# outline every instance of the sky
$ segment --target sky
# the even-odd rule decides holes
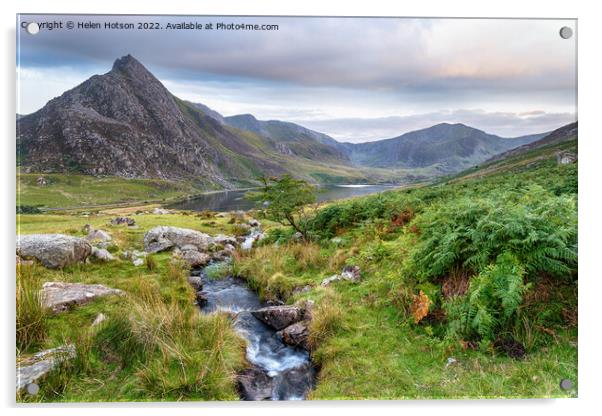
[[[19,24],[33,21],[43,25],[38,35],[30,35],[23,29],[17,30],[18,113],[27,114],[38,110],[49,100],[76,86],[91,76],[108,72],[116,59],[129,53],[140,61],[177,97],[207,105],[225,116],[250,113],[262,120],[275,119],[294,122],[329,135],[340,141],[361,142],[388,138],[443,122],[463,123],[506,138],[549,131],[576,120],[576,36],[563,40],[558,33],[562,26],[577,27],[574,20],[355,18],[120,16],[51,16],[21,15]],[[78,29],[77,24],[86,22],[119,23],[155,23],[163,28],[154,30]],[[278,25],[278,30],[237,30],[217,29],[217,23]],[[213,24],[213,29],[167,29],[167,23]],[[62,22],[63,28],[49,30],[41,23]],[[77,26],[70,30],[65,27],[70,20]]]

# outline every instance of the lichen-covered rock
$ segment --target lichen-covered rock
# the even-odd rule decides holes
[[[16,370],[16,388],[18,392],[23,389],[28,385],[36,382],[48,374],[55,366],[61,362],[75,358],[76,352],[74,345],[67,345],[42,351],[37,353],[30,357],[18,359]]]
[[[86,235],[86,240],[93,243],[94,242],[107,242],[112,240],[112,239],[111,235],[107,232],[103,230],[98,230],[90,229],[87,236]]]
[[[101,248],[92,247],[92,251],[91,255],[94,259],[105,262],[112,261],[114,260],[114,257],[108,250]]]
[[[232,236],[228,236],[221,234],[220,234],[213,237],[213,241],[215,244],[219,244],[223,246],[228,245],[228,244],[233,245],[233,246],[237,244],[237,240],[236,238]]]
[[[358,284],[361,280],[361,272],[359,266],[345,266],[341,274],[334,275],[324,279],[321,283],[321,286],[326,287],[332,283],[338,281],[345,280],[350,281]]]
[[[136,224],[135,220],[133,218],[127,217],[116,217],[111,220],[111,224],[114,225],[120,225],[125,224],[128,226],[135,226]]]
[[[270,400],[272,396],[273,384],[273,379],[268,376],[266,372],[258,367],[250,367],[239,374],[237,378],[239,393],[244,400],[253,401]]]
[[[361,272],[359,266],[345,266],[341,274],[342,278],[349,281],[356,283],[360,282],[361,278]]]
[[[16,254],[22,258],[29,259],[33,258],[39,261],[45,266],[49,268],[61,268],[79,262],[84,262],[91,253],[92,249],[91,245],[85,240],[81,238],[59,234],[34,234],[30,235],[21,235],[17,236],[17,243]]]
[[[123,291],[98,284],[88,284],[60,282],[45,282],[42,288],[42,297],[45,306],[49,308],[54,312],[59,312],[67,310],[74,306],[84,304],[102,296],[113,295],[122,295]]]
[[[202,277],[194,275],[190,275],[188,278],[188,283],[197,291],[199,291],[203,289]]]
[[[205,266],[211,260],[211,256],[205,253],[200,252],[196,250],[185,250],[187,251],[182,251],[181,258],[188,263],[191,267],[195,268]]]
[[[163,251],[175,247],[183,247],[188,245],[192,245],[199,251],[206,251],[212,240],[210,236],[204,233],[195,230],[166,226],[158,226],[148,231],[144,237],[144,247],[146,252],[153,253]]]
[[[304,311],[301,307],[286,305],[280,306],[272,306],[259,309],[252,312],[253,316],[268,325],[278,330],[284,329],[286,327],[302,320],[304,315]]]
[[[170,212],[169,210],[157,207],[155,207],[152,212],[152,214],[157,215],[162,215],[171,214],[171,210]]]
[[[309,321],[304,320],[288,326],[279,332],[284,342],[289,345],[303,348],[307,350],[307,342],[309,334]]]

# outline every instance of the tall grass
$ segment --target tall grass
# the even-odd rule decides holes
[[[17,348],[20,352],[31,351],[42,346],[47,336],[48,324],[48,311],[44,306],[41,291],[41,280],[34,265],[29,265],[21,264],[17,266],[16,278],[17,276],[16,289],[16,343]]]
[[[249,252],[236,252],[233,258],[233,273],[246,278],[250,286],[259,293],[260,297],[264,299],[280,299],[285,300],[290,297],[295,288],[302,287],[312,282],[312,277],[328,268],[328,258],[322,255],[318,244],[312,243],[291,243],[280,246],[268,245],[259,247]]]
[[[308,345],[311,350],[315,350],[323,343],[336,334],[339,329],[344,329],[344,311],[341,305],[341,296],[332,289],[328,288],[324,290],[324,296],[312,307],[311,314],[311,319],[309,329]]]

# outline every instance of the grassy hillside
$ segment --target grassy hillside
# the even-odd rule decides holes
[[[577,193],[577,164],[557,165],[555,154],[560,148],[550,148],[476,169],[437,185],[365,197],[327,205],[310,223],[315,242],[308,244],[291,243],[289,231],[273,230],[262,248],[236,257],[235,268],[266,298],[281,298],[290,303],[306,297],[317,301],[309,336],[315,362],[320,366],[318,385],[311,399],[575,397],[577,388],[563,392],[558,383],[565,377],[577,383]],[[343,281],[321,288],[321,280],[341,271],[344,265],[359,265],[363,279],[359,284]],[[307,294],[294,290],[311,285]],[[576,142],[559,147],[575,149]]]
[[[187,268],[171,261],[171,253],[154,254],[144,266],[136,267],[130,261],[121,259],[108,263],[89,263],[60,270],[50,270],[38,265],[17,267],[17,281],[27,281],[34,290],[47,281],[58,281],[102,284],[125,291],[127,295],[101,298],[61,314],[46,316],[39,337],[42,341],[24,348],[17,346],[18,359],[25,360],[30,353],[71,343],[76,345],[78,358],[50,375],[41,385],[41,392],[35,396],[22,395],[19,400],[46,402],[184,400],[237,400],[234,373],[245,367],[244,342],[235,333],[225,315],[200,315],[194,304],[194,291],[187,281]],[[143,234],[156,225],[170,225],[191,228],[210,233],[234,233],[235,225],[228,224],[229,218],[211,218],[183,213],[171,215],[134,215],[139,228],[109,225],[109,221],[116,215],[131,214],[130,210],[113,210],[85,216],[74,212],[49,215],[20,215],[20,233],[61,233],[83,237],[82,226],[86,224],[109,231],[113,237],[113,245],[109,248],[117,258],[127,250],[142,250]],[[107,320],[97,327],[90,326],[99,313],[106,314]]]
[[[556,152],[566,150],[576,151],[576,140],[486,164],[433,185],[328,203],[309,222],[313,242],[297,243],[290,230],[262,220],[268,235],[257,249],[235,254],[233,269],[266,299],[281,299],[289,304],[305,298],[315,300],[309,341],[319,374],[311,399],[384,399],[532,397],[575,397],[577,393],[577,164],[557,165]],[[235,373],[245,366],[243,345],[224,316],[199,316],[192,305],[192,290],[185,281],[186,270],[171,262],[170,254],[158,254],[140,268],[123,259],[109,264],[91,263],[58,271],[20,265],[17,278],[36,287],[49,280],[106,284],[127,291],[124,297],[103,298],[63,314],[47,316],[38,344],[19,349],[20,359],[37,350],[74,342],[79,358],[45,380],[39,395],[19,398],[24,401],[236,400]],[[114,236],[113,254],[142,247],[143,233],[157,224],[192,228],[212,234],[238,232],[228,217],[183,212],[171,215],[134,215],[139,228],[108,225],[111,217],[141,210],[135,207],[78,213],[74,211],[51,214],[19,215],[19,232],[81,234],[84,223],[107,230]],[[363,277],[360,283],[341,281],[322,288],[321,280],[341,271],[345,265],[359,265]],[[100,311],[109,319],[97,329],[90,325]],[[558,387],[563,378],[571,379],[576,387],[565,392]],[[122,192],[113,185],[105,189],[106,193]],[[34,188],[35,175],[24,176]],[[177,193],[179,188],[168,188],[164,191]],[[76,191],[90,186],[73,185]]]
[[[72,174],[22,174],[17,174],[17,206],[33,206],[47,208],[63,208],[152,201],[163,201],[201,192],[201,184],[192,185],[191,183],[166,181],[158,179],[128,179],[117,177],[100,177]],[[47,183],[43,185],[38,184],[36,180],[42,176]]]

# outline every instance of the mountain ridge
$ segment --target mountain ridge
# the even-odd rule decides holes
[[[17,117],[17,140],[18,160],[24,172],[75,172],[93,175],[112,175],[130,178],[153,178],[200,181],[210,187],[233,188],[242,183],[251,185],[259,175],[280,175],[288,173],[313,181],[328,181],[354,183],[365,181],[394,181],[458,171],[512,148],[537,140],[545,134],[505,139],[462,124],[443,123],[388,139],[358,144],[340,142],[327,135],[290,122],[275,120],[259,120],[250,113],[225,117],[202,103],[193,103],[177,98],[143,65],[129,54],[115,60],[110,72],[92,77],[48,102],[44,107],[34,113]]]

